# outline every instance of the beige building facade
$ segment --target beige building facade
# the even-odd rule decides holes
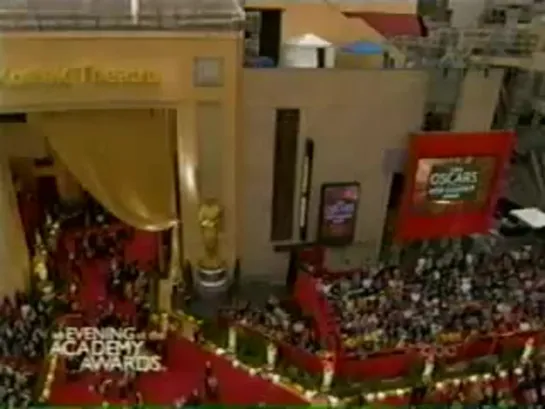
[[[217,198],[225,209],[221,251],[230,266],[240,259],[243,276],[253,280],[283,282],[288,265],[288,254],[274,251],[278,244],[297,244],[298,217],[293,217],[293,238],[281,241],[271,240],[271,220],[273,173],[275,157],[275,112],[279,109],[298,109],[301,117],[297,141],[295,187],[301,184],[304,139],[313,139],[315,146],[312,187],[309,208],[309,242],[316,239],[320,187],[322,183],[356,181],[362,186],[354,245],[330,252],[329,263],[354,266],[377,256],[381,243],[392,174],[385,166],[386,151],[404,151],[411,133],[420,131],[428,95],[429,73],[421,70],[366,70],[242,69],[242,36],[237,34],[188,35],[123,33],[94,35],[73,33],[3,35],[1,51],[0,108],[1,113],[27,113],[27,124],[0,125],[2,144],[8,156],[19,159],[40,157],[47,153],[47,136],[60,133],[89,138],[94,134],[111,135],[125,134],[140,137],[174,133],[177,155],[183,258],[195,262],[201,255],[201,240],[197,218],[199,202],[208,198]],[[480,131],[489,130],[503,74],[493,70],[486,75],[479,71],[468,73],[456,115],[455,130]],[[59,167],[58,185],[61,196],[77,195],[77,187],[65,168]],[[68,68],[84,76],[75,81],[66,78]],[[292,205],[297,216],[300,196],[296,191]]]
[[[388,152],[404,152],[411,133],[421,131],[427,100],[431,72],[407,69],[391,70],[301,70],[293,69],[255,70],[247,69],[244,73],[243,107],[244,115],[244,150],[243,194],[242,264],[247,274],[270,274],[269,280],[282,280],[290,259],[287,253],[273,251],[274,245],[291,243],[270,241],[273,168],[275,131],[274,122],[275,110],[281,108],[298,108],[301,112],[297,159],[297,187],[301,183],[304,153],[304,139],[311,138],[315,144],[311,197],[309,204],[309,241],[316,241],[321,185],[325,183],[358,181],[361,190],[354,244],[345,248],[327,250],[327,261],[330,266],[340,268],[356,267],[377,258],[382,242],[393,170],[388,162]],[[453,131],[478,132],[490,130],[503,78],[503,70],[499,69],[485,73],[481,70],[468,71],[462,86],[452,125]],[[297,242],[299,193],[294,200],[293,242]]]

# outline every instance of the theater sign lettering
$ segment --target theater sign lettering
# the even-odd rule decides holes
[[[453,164],[441,164],[433,167],[429,176],[428,183],[428,190],[427,194],[429,199],[433,201],[459,201],[472,200],[475,198],[479,181],[479,170],[475,165]]]
[[[52,86],[87,84],[95,85],[134,84],[136,85],[141,84],[159,84],[161,81],[161,75],[155,71],[144,69],[111,69],[94,66],[88,66],[53,69],[34,68],[22,69],[6,69],[0,70],[0,86],[5,88],[10,87],[39,86],[43,85]]]
[[[53,344],[50,351],[51,355],[75,360],[78,365],[80,371],[99,372],[125,371],[138,372],[156,372],[164,370],[160,357],[147,350],[146,342],[151,339],[156,339],[146,332],[139,332],[133,327],[116,328],[112,327],[99,328],[95,327],[65,327],[53,334]]]

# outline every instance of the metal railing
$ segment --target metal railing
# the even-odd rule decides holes
[[[55,31],[74,30],[236,30],[244,28],[245,13],[236,0],[120,0],[0,0],[0,31],[21,30]]]
[[[94,30],[117,31],[144,31],[149,30],[172,31],[212,31],[219,30],[223,31],[242,30],[244,26],[244,21],[226,16],[208,16],[204,18],[199,16],[189,15],[185,16],[179,15],[164,16],[139,14],[137,18],[131,16],[89,16],[67,15],[33,16],[28,14],[17,16],[11,15],[7,16],[0,14],[0,31],[19,31],[23,30],[42,31],[90,31]]]

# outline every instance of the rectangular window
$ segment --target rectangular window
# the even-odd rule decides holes
[[[272,206],[271,229],[271,241],[291,240],[292,236],[294,216],[294,204],[296,184],[296,175],[297,149],[300,121],[300,113],[299,109],[276,109],[275,136],[274,158],[273,167],[273,191]]]
[[[197,57],[194,62],[194,67],[193,78],[194,86],[201,87],[218,87],[223,86],[224,65],[222,58],[202,57]]]

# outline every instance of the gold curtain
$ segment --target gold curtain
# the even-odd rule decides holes
[[[158,309],[164,312],[169,312],[175,307],[172,305],[173,297],[173,285],[176,284],[181,285],[182,276],[181,272],[180,247],[180,228],[178,224],[171,230],[170,237],[171,237],[170,242],[171,247],[170,250],[170,257],[167,268],[168,274],[168,278],[160,280],[158,284]]]
[[[145,109],[131,110],[93,110],[43,114],[37,118],[54,153],[66,166],[82,186],[119,219],[137,228],[152,231],[164,230],[173,227],[177,222],[175,207],[174,147],[171,143],[165,111]]]
[[[0,296],[12,296],[15,291],[22,290],[28,287],[30,275],[30,257],[20,217],[15,189],[12,177],[6,150],[0,151],[0,267],[2,271],[0,281]]]

